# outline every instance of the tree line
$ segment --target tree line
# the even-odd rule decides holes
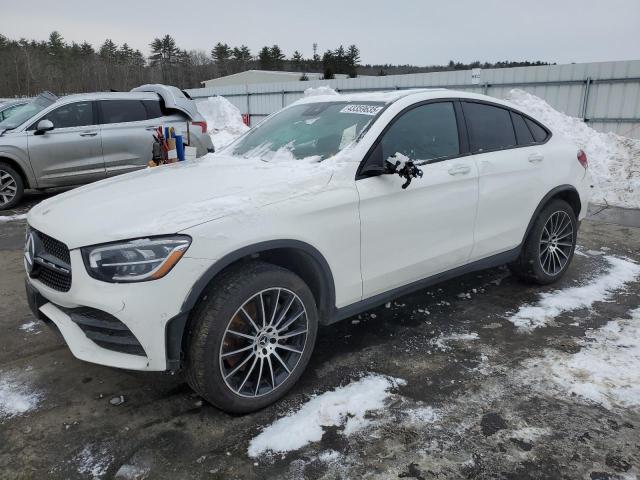
[[[120,45],[108,38],[97,48],[86,42],[66,42],[59,32],[53,31],[45,41],[21,39],[13,41],[0,33],[0,97],[32,96],[46,89],[59,95],[94,91],[117,90],[125,91],[145,83],[163,83],[185,88],[199,88],[202,81],[252,69],[293,71],[300,73],[300,80],[308,80],[307,73],[320,71],[326,79],[334,78],[338,73],[354,77],[358,75],[382,75],[472,68],[476,66],[488,68],[545,64],[541,62],[509,62],[464,64],[452,61],[447,65],[423,67],[408,65],[361,65],[359,48],[355,45],[343,46],[327,50],[321,55],[318,50],[318,45],[314,43],[312,57],[306,58],[296,49],[290,57],[276,44],[263,47],[254,53],[247,45],[233,46],[220,42],[216,43],[210,51],[181,49],[171,35],[155,38],[149,45],[150,54],[146,55],[124,43]]]

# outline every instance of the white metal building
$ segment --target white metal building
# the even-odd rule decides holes
[[[234,85],[249,85],[265,83],[274,83],[295,82],[300,81],[303,73],[299,72],[278,71],[258,70],[248,70],[242,72],[201,82],[204,88],[210,88]],[[323,77],[323,73],[305,73],[309,80],[321,80]],[[335,79],[343,79],[348,78],[348,75],[342,74],[336,74]]]

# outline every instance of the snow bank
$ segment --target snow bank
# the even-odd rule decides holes
[[[256,457],[269,450],[275,452],[287,452],[301,448],[310,443],[320,441],[324,432],[322,427],[333,426],[344,426],[343,434],[351,435],[367,426],[369,422],[365,417],[366,412],[383,408],[392,388],[405,384],[404,380],[377,375],[369,375],[348,385],[319,395],[311,399],[295,412],[281,418],[266,428],[257,436],[251,440],[248,450],[249,457]]]
[[[27,214],[17,214],[15,215],[6,215],[0,216],[0,223],[7,222],[15,221],[24,220],[27,218]]]
[[[640,407],[640,336],[640,307],[630,312],[632,319],[617,319],[596,330],[587,333],[581,350],[573,355],[555,351],[548,351],[540,363],[530,366],[529,373],[536,377],[551,381],[563,392],[576,395],[610,409],[614,407],[628,408],[633,407]]]
[[[541,121],[553,131],[567,138],[587,153],[590,171],[596,187],[591,200],[594,203],[604,203],[625,207],[640,208],[640,141],[624,137],[611,133],[601,133],[592,129],[580,119],[568,116],[554,109],[546,102],[538,97],[518,89],[509,92],[506,99],[527,113]]]
[[[200,112],[207,122],[208,130],[216,150],[223,148],[249,129],[249,127],[244,124],[240,110],[226,99],[220,96],[210,97],[203,101],[197,102],[197,107]]]
[[[315,88],[311,87],[304,90],[304,97],[320,96],[333,95],[340,95],[334,89],[328,86],[315,87]]]
[[[41,398],[40,393],[34,390],[29,383],[18,374],[8,373],[0,373],[0,420],[24,414],[36,408]]]
[[[540,300],[534,305],[524,305],[514,314],[508,318],[518,329],[526,331],[544,326],[551,320],[564,312],[575,310],[581,308],[589,308],[596,302],[606,300],[616,290],[622,289],[626,284],[633,281],[640,276],[640,265],[628,260],[611,256],[604,256],[610,267],[607,271],[595,277],[585,285],[558,290],[540,295]]]

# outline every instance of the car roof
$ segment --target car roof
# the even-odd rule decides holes
[[[372,102],[393,103],[404,98],[416,97],[416,101],[445,98],[460,98],[485,101],[503,105],[518,110],[518,107],[506,101],[485,95],[476,93],[453,90],[442,88],[421,88],[419,89],[411,89],[384,91],[363,92],[335,95],[316,95],[303,98],[294,103],[299,104],[336,101],[355,102]]]
[[[56,102],[82,101],[97,100],[115,100],[119,99],[126,100],[158,100],[159,98],[158,94],[151,92],[94,92],[90,93],[74,94],[61,97]]]

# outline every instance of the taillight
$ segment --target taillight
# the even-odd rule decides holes
[[[196,121],[192,122],[192,125],[199,126],[200,126],[203,134],[207,132],[207,122],[205,121]]]
[[[577,151],[577,158],[580,164],[586,169],[588,168],[588,161],[586,153],[581,149]]]

